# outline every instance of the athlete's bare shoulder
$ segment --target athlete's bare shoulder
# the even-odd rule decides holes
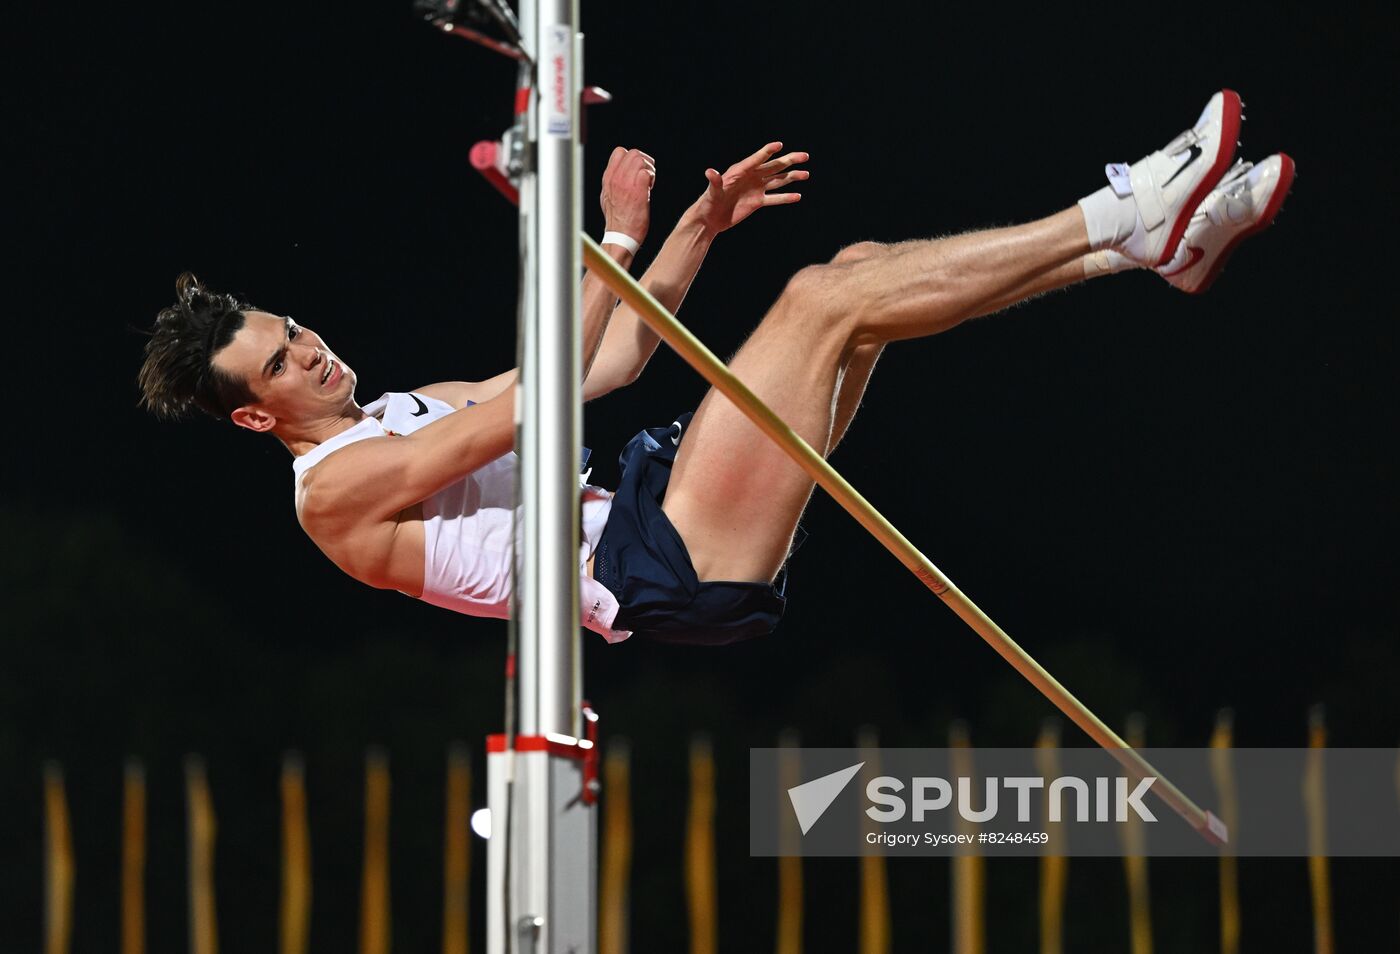
[[[319,524],[333,520],[345,511],[355,488],[373,477],[365,473],[364,465],[373,462],[376,448],[388,435],[359,441],[335,450],[300,475],[297,484],[295,502],[298,518],[305,527],[308,522]]]
[[[298,487],[296,510],[299,523],[318,548],[347,574],[373,587],[398,589],[413,594],[421,591],[423,554],[421,509],[416,503],[392,512],[386,508],[383,495],[374,491],[381,477],[391,469],[396,439],[387,437],[361,441],[339,449],[305,472]]]

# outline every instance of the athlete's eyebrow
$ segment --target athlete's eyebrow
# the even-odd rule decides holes
[[[290,339],[290,328],[292,324],[290,317],[283,318],[284,324],[284,342],[282,346],[267,359],[262,369],[262,376],[266,377],[270,372],[277,360],[285,355],[287,350],[287,343]]]

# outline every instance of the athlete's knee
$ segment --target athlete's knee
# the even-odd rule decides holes
[[[870,241],[861,241],[845,247],[838,251],[831,260],[832,264],[849,264],[879,255],[887,250],[889,246],[882,243]]]
[[[815,347],[817,338],[833,338],[845,344],[860,324],[859,315],[862,310],[859,300],[851,298],[849,284],[849,270],[844,264],[828,263],[803,267],[791,277],[770,314],[770,320],[793,325],[795,334],[800,334]]]
[[[809,314],[818,309],[830,294],[832,283],[832,266],[823,264],[806,266],[792,275],[779,298],[777,310],[787,313],[802,313]]]
[[[847,246],[838,251],[828,263],[810,265],[801,269],[790,278],[782,297],[791,300],[795,299],[807,303],[829,300],[832,293],[848,276],[845,268],[840,268],[885,252],[890,246],[875,242],[865,241]]]

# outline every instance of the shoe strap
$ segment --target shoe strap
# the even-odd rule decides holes
[[[1167,167],[1176,172],[1176,164],[1172,163],[1171,158],[1200,142],[1202,137],[1194,127],[1181,133],[1160,151],[1135,164],[1132,168],[1131,179],[1140,215],[1146,228],[1150,231],[1162,225],[1166,219],[1166,212],[1161,193],[1157,187],[1153,167],[1160,166],[1165,174]]]
[[[1105,166],[1105,174],[1115,195],[1119,198],[1126,198],[1133,193],[1130,176],[1130,167],[1125,163],[1110,163]]]
[[[1153,156],[1135,164],[1131,170],[1131,183],[1139,214],[1146,229],[1150,231],[1162,225],[1166,217],[1166,212],[1160,194],[1153,177],[1151,168]]]

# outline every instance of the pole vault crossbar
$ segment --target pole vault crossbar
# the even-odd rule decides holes
[[[678,355],[736,406],[893,555],[1059,709],[1137,778],[1156,778],[1151,790],[1210,843],[1227,844],[1229,830],[1216,815],[1200,808],[1074,696],[990,618],[804,440],[746,386],[712,352],[586,234],[582,236],[585,264],[645,321]]]

